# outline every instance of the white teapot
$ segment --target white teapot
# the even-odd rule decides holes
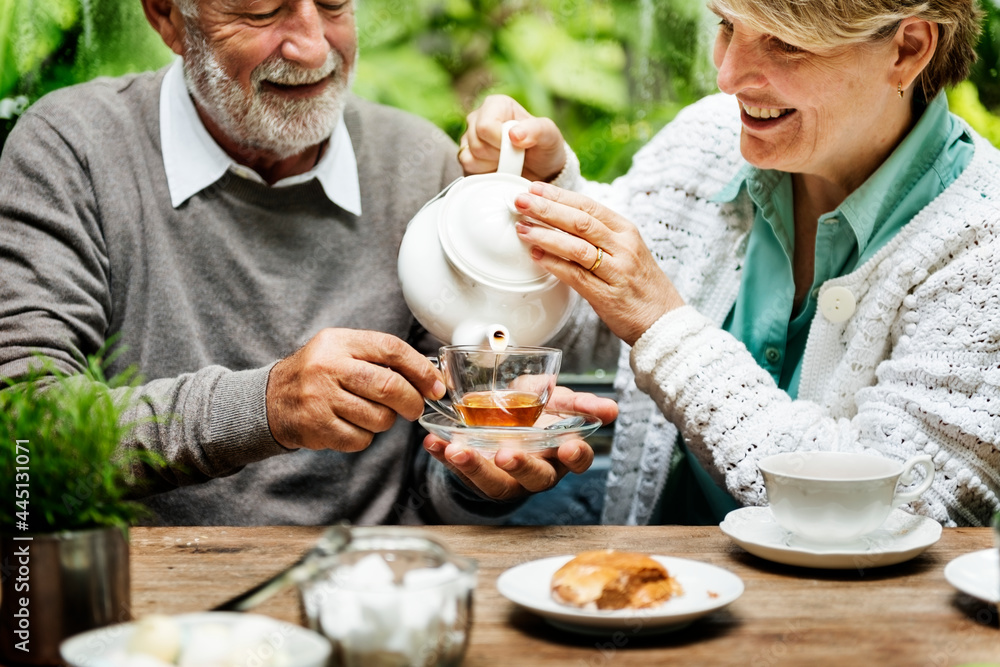
[[[456,180],[421,209],[408,224],[398,253],[398,274],[406,304],[423,327],[442,342],[454,344],[485,344],[499,337],[514,345],[542,345],[554,336],[566,322],[577,300],[577,294],[532,260],[529,247],[516,236],[515,223],[521,217],[514,207],[515,196],[529,189],[530,182],[522,177],[524,151],[513,147],[507,134],[516,121],[509,121],[503,125],[501,152],[497,173],[473,175]]]

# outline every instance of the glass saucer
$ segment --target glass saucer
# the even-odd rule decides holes
[[[484,453],[492,453],[502,448],[532,452],[536,452],[558,447],[564,442],[575,439],[584,439],[598,429],[602,424],[601,420],[589,415],[568,411],[553,411],[545,410],[532,427],[485,427],[467,426],[436,412],[429,412],[421,417],[418,422],[431,433],[449,442],[453,442],[475,448]],[[574,420],[576,425],[560,426],[545,429],[545,426],[572,417],[580,417],[584,421]]]

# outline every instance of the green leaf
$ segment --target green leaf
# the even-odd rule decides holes
[[[481,97],[477,102],[476,107],[487,94],[505,94],[517,100],[532,114],[536,116],[553,117],[556,112],[555,102],[551,92],[535,70],[524,64],[501,58],[492,58],[489,64],[493,80],[498,83],[482,93]]]
[[[624,111],[629,105],[627,82],[622,73],[624,66],[624,57],[617,45],[609,43],[586,46],[577,42],[576,47],[555,54],[545,65],[540,73],[553,91],[565,99],[581,102],[612,113]],[[622,55],[620,63],[610,64]]]
[[[579,39],[589,39],[610,37],[617,32],[616,26],[621,24],[621,9],[613,7],[608,2],[587,2],[585,9],[580,7],[580,2],[567,2],[563,0],[548,0],[545,4],[551,16],[551,22],[555,25],[559,26],[570,35]]]
[[[12,32],[14,15],[14,0],[0,0],[0,100],[12,92],[19,77],[19,73],[14,64],[13,36]]]
[[[532,15],[522,15],[512,21],[499,32],[498,39],[502,52],[511,60],[520,61],[536,71],[549,89],[562,98],[587,104],[612,113],[626,109],[629,103],[627,84],[624,74],[626,59],[621,45],[612,41],[588,40],[576,40],[563,30]]]
[[[407,0],[367,1],[356,3],[356,21],[359,45],[362,51],[362,62],[367,57],[368,49],[397,43],[409,36],[421,32],[428,27],[433,8],[427,0],[419,1]]]
[[[444,5],[444,13],[449,19],[457,21],[467,21],[476,17],[477,15],[476,9],[469,0],[445,0]]]
[[[39,68],[44,61],[53,54],[63,41],[65,32],[79,21],[79,6],[77,0],[13,0],[12,31],[9,36],[13,49],[14,65],[18,74],[23,76]]]
[[[991,113],[980,101],[976,86],[969,81],[965,81],[947,92],[949,107],[954,113],[967,121],[972,128],[995,146],[1000,147],[1000,117]]]
[[[431,58],[409,44],[398,47],[368,51],[359,61],[354,90],[356,94],[370,100],[404,109],[428,119],[442,127],[455,122],[456,118],[464,117],[456,96],[450,87],[450,78],[447,72]]]
[[[82,16],[83,29],[78,40],[73,72],[76,79],[82,81],[99,76],[117,76],[131,72],[159,69],[173,58],[173,54],[146,19],[140,3],[129,0],[90,0],[85,6],[89,8]]]

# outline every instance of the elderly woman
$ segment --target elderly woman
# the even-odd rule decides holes
[[[900,461],[919,454],[931,454],[937,470],[933,486],[911,509],[948,525],[983,525],[1000,504],[1000,153],[949,111],[942,89],[968,76],[980,14],[971,0],[711,0],[720,21],[714,52],[721,92],[689,107],[637,154],[630,172],[609,186],[582,180],[578,164],[551,120],[533,117],[510,98],[493,97],[471,115],[459,156],[469,174],[495,169],[501,121],[522,120],[510,133],[514,144],[527,149],[525,175],[540,180],[515,202],[525,219],[517,228],[538,263],[579,292],[593,308],[576,319],[571,337],[603,323],[624,342],[616,381],[620,403],[603,519],[612,523],[718,521],[731,507],[767,502],[757,462],[767,455],[790,450],[874,451]]]

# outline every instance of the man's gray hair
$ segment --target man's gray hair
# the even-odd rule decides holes
[[[194,18],[198,12],[198,0],[174,0],[175,4],[183,16],[187,18]]]

